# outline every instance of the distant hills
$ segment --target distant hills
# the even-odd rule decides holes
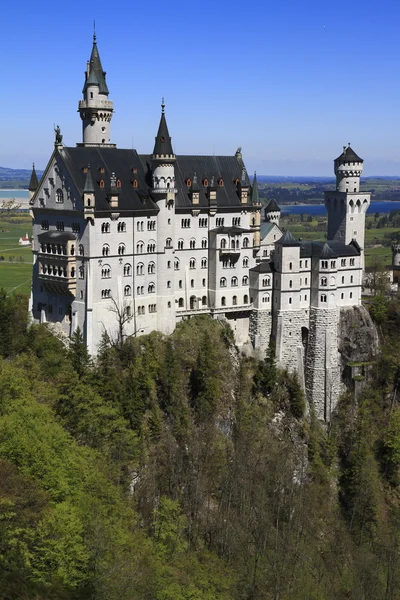
[[[31,170],[25,169],[14,169],[0,166],[0,188],[12,188],[16,189],[23,188],[27,188],[28,186],[31,174]],[[36,171],[39,179],[44,171],[38,170]]]

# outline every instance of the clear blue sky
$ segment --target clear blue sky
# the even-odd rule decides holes
[[[240,145],[248,170],[271,175],[331,175],[333,159],[347,142],[365,159],[365,175],[384,174],[400,175],[399,105],[400,101],[400,55],[399,34],[400,5],[396,0],[335,2],[320,0],[241,1],[233,0],[169,0],[146,2],[99,1],[94,3],[71,1],[64,3],[22,0],[4,3],[1,12],[1,71],[0,166],[29,167],[33,161],[43,169],[51,153],[54,139],[53,123],[60,124],[65,144],[72,145],[81,140],[81,125],[77,109],[83,84],[85,65],[91,51],[93,24],[95,18],[99,50],[115,110],[111,126],[111,138],[120,148],[133,146],[141,153],[151,152],[159,120],[161,96],[165,96],[167,119],[175,151],[182,154],[233,154]]]

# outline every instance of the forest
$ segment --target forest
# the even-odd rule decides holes
[[[2,600],[397,600],[400,596],[400,413],[398,389],[400,382],[400,299],[377,293],[369,305],[381,336],[381,352],[372,366],[369,381],[357,399],[351,390],[343,395],[333,420],[327,427],[316,420],[294,375],[276,369],[273,346],[262,360],[240,354],[228,325],[204,316],[181,322],[170,337],[154,332],[143,337],[114,340],[105,335],[96,361],[88,355],[80,330],[76,331],[68,348],[45,327],[28,325],[26,298],[0,291],[0,596]]]

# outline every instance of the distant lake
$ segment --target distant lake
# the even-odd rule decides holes
[[[28,200],[29,198],[29,192],[28,190],[20,189],[11,189],[9,190],[0,190],[0,200],[9,198],[13,198],[16,200]]]
[[[323,204],[310,204],[306,205],[281,205],[282,214],[308,214],[317,216],[326,215],[327,211]],[[370,213],[389,213],[393,210],[400,210],[400,201],[383,201],[381,202],[371,202],[370,206],[367,212]]]

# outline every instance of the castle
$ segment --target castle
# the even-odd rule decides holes
[[[109,140],[113,110],[95,36],[79,108],[83,131],[82,142],[75,147],[64,147],[58,126],[53,153],[39,183],[34,169],[29,187],[33,229],[33,274],[31,309],[34,322],[58,323],[69,336],[80,326],[91,354],[95,355],[105,330],[113,339],[159,331],[169,335],[180,320],[202,313],[230,322],[238,345],[251,347],[263,355],[272,337],[275,342],[277,364],[297,372],[309,399],[321,419],[328,419],[341,391],[338,345],[338,323],[341,309],[361,305],[365,214],[370,202],[369,194],[358,190],[364,161],[348,146],[334,162],[337,185],[335,191],[326,193],[325,202],[328,212],[328,242],[297,241],[288,231],[283,234],[279,227],[280,209],[273,200],[263,209],[259,196],[256,176],[250,181],[239,148],[233,156],[181,156],[174,153],[166,119],[164,103],[152,154],[138,154],[135,150],[119,149]]]

